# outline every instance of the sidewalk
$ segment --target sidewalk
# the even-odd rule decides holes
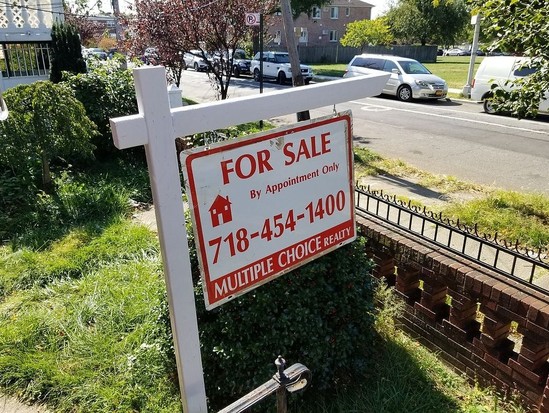
[[[26,405],[19,401],[8,396],[0,395],[0,413],[48,413],[49,411],[42,406],[34,405]]]

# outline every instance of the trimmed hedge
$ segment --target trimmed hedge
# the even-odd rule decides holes
[[[221,409],[270,379],[276,371],[274,361],[279,354],[287,360],[287,367],[297,362],[306,365],[313,373],[312,387],[306,391],[309,397],[317,391],[340,388],[367,370],[374,338],[373,293],[374,285],[369,273],[373,265],[365,255],[365,239],[360,237],[354,242],[293,271],[265,285],[210,311],[205,310],[201,283],[199,278],[194,241],[189,235],[195,280],[195,286],[204,372],[210,408]]]

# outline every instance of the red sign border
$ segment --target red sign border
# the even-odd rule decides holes
[[[197,244],[196,247],[202,280],[206,309],[210,310],[252,290],[288,272],[336,249],[356,239],[356,224],[354,210],[354,175],[352,141],[352,117],[350,111],[346,111],[334,116],[313,120],[307,124],[280,128],[265,134],[261,133],[250,137],[216,144],[205,150],[196,148],[181,152],[181,163],[187,176],[185,183],[187,190],[187,194],[191,199],[191,215],[194,222],[193,229]],[[340,223],[336,227],[351,226],[350,235],[342,241],[335,244],[289,266],[278,272],[266,276],[261,280],[253,283],[233,293],[215,301],[210,301],[210,297],[214,296],[214,281],[210,280],[208,264],[204,257],[206,257],[204,237],[201,230],[202,226],[199,212],[197,195],[194,185],[194,173],[192,167],[192,163],[195,159],[243,146],[251,145],[258,142],[275,139],[280,137],[340,121],[342,120],[347,123],[345,142],[347,147],[347,151],[350,203],[350,220]],[[280,250],[256,261],[261,261],[280,252]],[[334,228],[331,228],[320,233],[326,233]],[[302,240],[295,245],[306,241]],[[220,278],[227,277],[228,274]]]

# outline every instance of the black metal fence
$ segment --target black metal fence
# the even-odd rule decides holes
[[[543,292],[549,291],[549,251],[541,248],[534,250],[522,247],[518,242],[511,243],[505,240],[499,239],[497,234],[493,235],[479,233],[477,226],[469,226],[457,221],[446,218],[439,214],[427,210],[413,205],[409,202],[400,201],[394,196],[385,195],[382,191],[374,191],[367,187],[356,187],[355,191],[356,199],[356,212],[374,216],[397,227],[490,269]]]

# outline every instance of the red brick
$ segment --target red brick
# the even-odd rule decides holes
[[[450,314],[450,317],[460,321],[467,320],[475,319],[476,317],[477,310],[476,306],[462,307],[461,309],[454,306],[452,306]]]
[[[500,294],[500,298],[498,301],[498,305],[505,307],[509,306],[510,301],[512,296],[517,290],[515,287],[509,286],[502,290]]]
[[[519,290],[521,289],[516,289],[516,290],[512,295],[508,306],[509,310],[518,313],[519,305],[519,303],[525,299],[529,295],[523,291]],[[524,317],[524,314],[520,315]]]
[[[496,371],[498,370],[503,372],[509,377],[510,377],[512,373],[512,369],[507,365],[499,361],[498,359],[487,353],[484,356],[484,360],[489,364],[494,367],[495,367]]]
[[[496,308],[496,313],[499,314],[505,319],[514,321],[521,325],[525,326],[527,320],[523,317],[518,316],[517,314],[509,310],[505,307],[499,306],[499,304]]]
[[[521,377],[523,383],[525,378],[527,380],[535,386],[542,386],[547,380],[547,370],[536,372],[526,368],[519,363],[510,358],[509,363],[510,368],[516,372],[516,373],[511,376],[516,380]]]
[[[480,303],[480,311],[485,314],[488,313],[496,313],[497,309],[497,303],[496,301],[488,300],[482,300]]]
[[[488,278],[488,279],[484,281],[481,293],[483,297],[489,298],[491,296],[492,290],[492,289],[498,282],[497,280],[490,278]]]
[[[414,282],[404,282],[399,278],[397,278],[395,286],[396,290],[403,293],[408,293],[411,291],[415,291],[419,289],[420,284],[419,280]]]
[[[549,348],[549,344],[548,340],[544,337],[537,336],[529,332],[527,332],[523,335],[523,339],[522,343],[523,347],[530,349],[532,351],[536,352],[541,350],[545,350]]]
[[[490,300],[495,302],[499,302],[501,293],[504,289],[508,287],[507,283],[499,282],[493,286],[491,291]]]
[[[543,328],[536,324],[529,321],[527,321],[525,328],[535,334],[542,336],[549,336],[549,330]]]
[[[443,302],[445,302],[447,294],[446,293],[446,289],[442,289],[438,291],[434,292],[430,292],[424,289],[422,293],[422,304],[425,305],[432,305],[437,304]]]
[[[417,302],[414,304],[414,308],[416,315],[426,317],[428,320],[432,321],[436,321],[437,315],[435,312],[429,309],[421,304]]]
[[[489,335],[494,339],[497,339],[503,336],[507,336],[509,332],[510,328],[510,322],[506,321],[502,322],[498,320],[494,320],[489,317],[485,316],[484,318],[482,330],[483,332]]]
[[[517,358],[517,362],[526,368],[533,371],[543,367],[547,364],[547,354],[538,358],[535,357],[531,358],[526,356],[523,352],[524,348],[521,348],[521,351]]]
[[[517,314],[518,314],[523,317],[526,317],[530,307],[533,303],[539,302],[539,299],[531,295],[527,295],[529,296],[523,298],[520,302],[517,303]]]

